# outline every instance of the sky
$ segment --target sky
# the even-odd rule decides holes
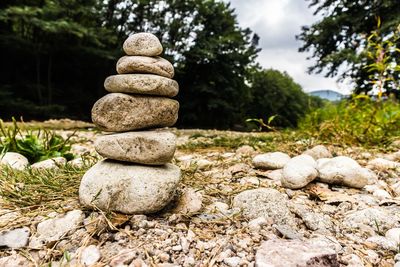
[[[232,6],[235,10],[241,27],[248,27],[260,36],[259,48],[263,49],[259,52],[258,61],[264,68],[272,68],[287,72],[295,81],[301,85],[306,92],[321,89],[330,89],[344,93],[348,93],[349,90],[346,84],[337,83],[337,78],[326,78],[322,75],[312,74],[307,74],[307,68],[313,64],[313,61],[305,59],[311,54],[298,52],[298,48],[301,47],[301,41],[296,41],[295,36],[299,34],[303,25],[310,25],[320,18],[313,16],[313,10],[308,7],[308,1],[304,0],[230,0]]]

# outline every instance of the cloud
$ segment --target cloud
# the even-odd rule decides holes
[[[243,27],[248,27],[260,36],[260,47],[262,50],[259,54],[258,60],[263,67],[268,68],[272,68],[287,72],[298,83],[302,86],[305,91],[309,91],[321,89],[332,89],[347,93],[350,89],[342,84],[337,84],[337,78],[326,78],[322,75],[309,75],[306,69],[314,63],[306,58],[310,54],[297,52],[302,43],[298,41],[294,37],[301,32],[301,27],[305,25],[309,25],[320,18],[313,16],[313,11],[308,6],[308,2],[304,0],[231,0],[231,5],[237,12],[239,24]]]

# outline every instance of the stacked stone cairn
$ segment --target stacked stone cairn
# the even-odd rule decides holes
[[[172,79],[174,75],[174,69],[171,63],[159,56],[164,49],[157,37],[149,33],[138,33],[130,36],[123,44],[123,49],[127,55],[119,59],[116,67],[118,74],[108,77],[105,81],[105,88],[109,93],[94,104],[92,111],[92,119],[94,124],[104,132],[112,132],[95,139],[95,150],[106,159],[99,162],[86,172],[82,179],[79,191],[80,202],[85,206],[96,207],[102,210],[122,212],[128,214],[145,214],[157,212],[164,208],[172,199],[180,179],[180,169],[176,166],[169,163],[173,158],[176,147],[176,136],[164,129],[148,129],[155,128],[170,127],[176,123],[178,116],[179,102],[170,98],[177,95],[179,88],[178,83]]]

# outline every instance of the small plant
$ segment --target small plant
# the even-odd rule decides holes
[[[30,163],[33,163],[47,159],[57,157],[63,157],[68,160],[73,159],[73,154],[70,152],[71,148],[70,139],[73,135],[64,140],[61,136],[52,131],[42,130],[35,131],[31,130],[23,131],[18,125],[15,119],[13,117],[13,122],[11,126],[7,127],[5,126],[3,121],[0,119],[0,156],[7,152],[16,152],[22,154],[28,159]]]
[[[279,115],[274,115],[269,117],[266,123],[264,121],[262,118],[258,119],[247,119],[246,122],[252,122],[257,124],[259,128],[259,131],[266,129],[270,131],[277,131],[275,127],[272,126],[272,124],[273,120]]]

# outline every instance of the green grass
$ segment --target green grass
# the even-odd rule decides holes
[[[76,198],[78,194],[78,190],[81,178],[90,165],[81,169],[76,169],[71,167],[67,167],[56,170],[40,170],[42,171],[33,170],[19,171],[6,167],[0,169],[0,195],[11,208],[21,208],[42,205],[55,205],[71,198]]]

